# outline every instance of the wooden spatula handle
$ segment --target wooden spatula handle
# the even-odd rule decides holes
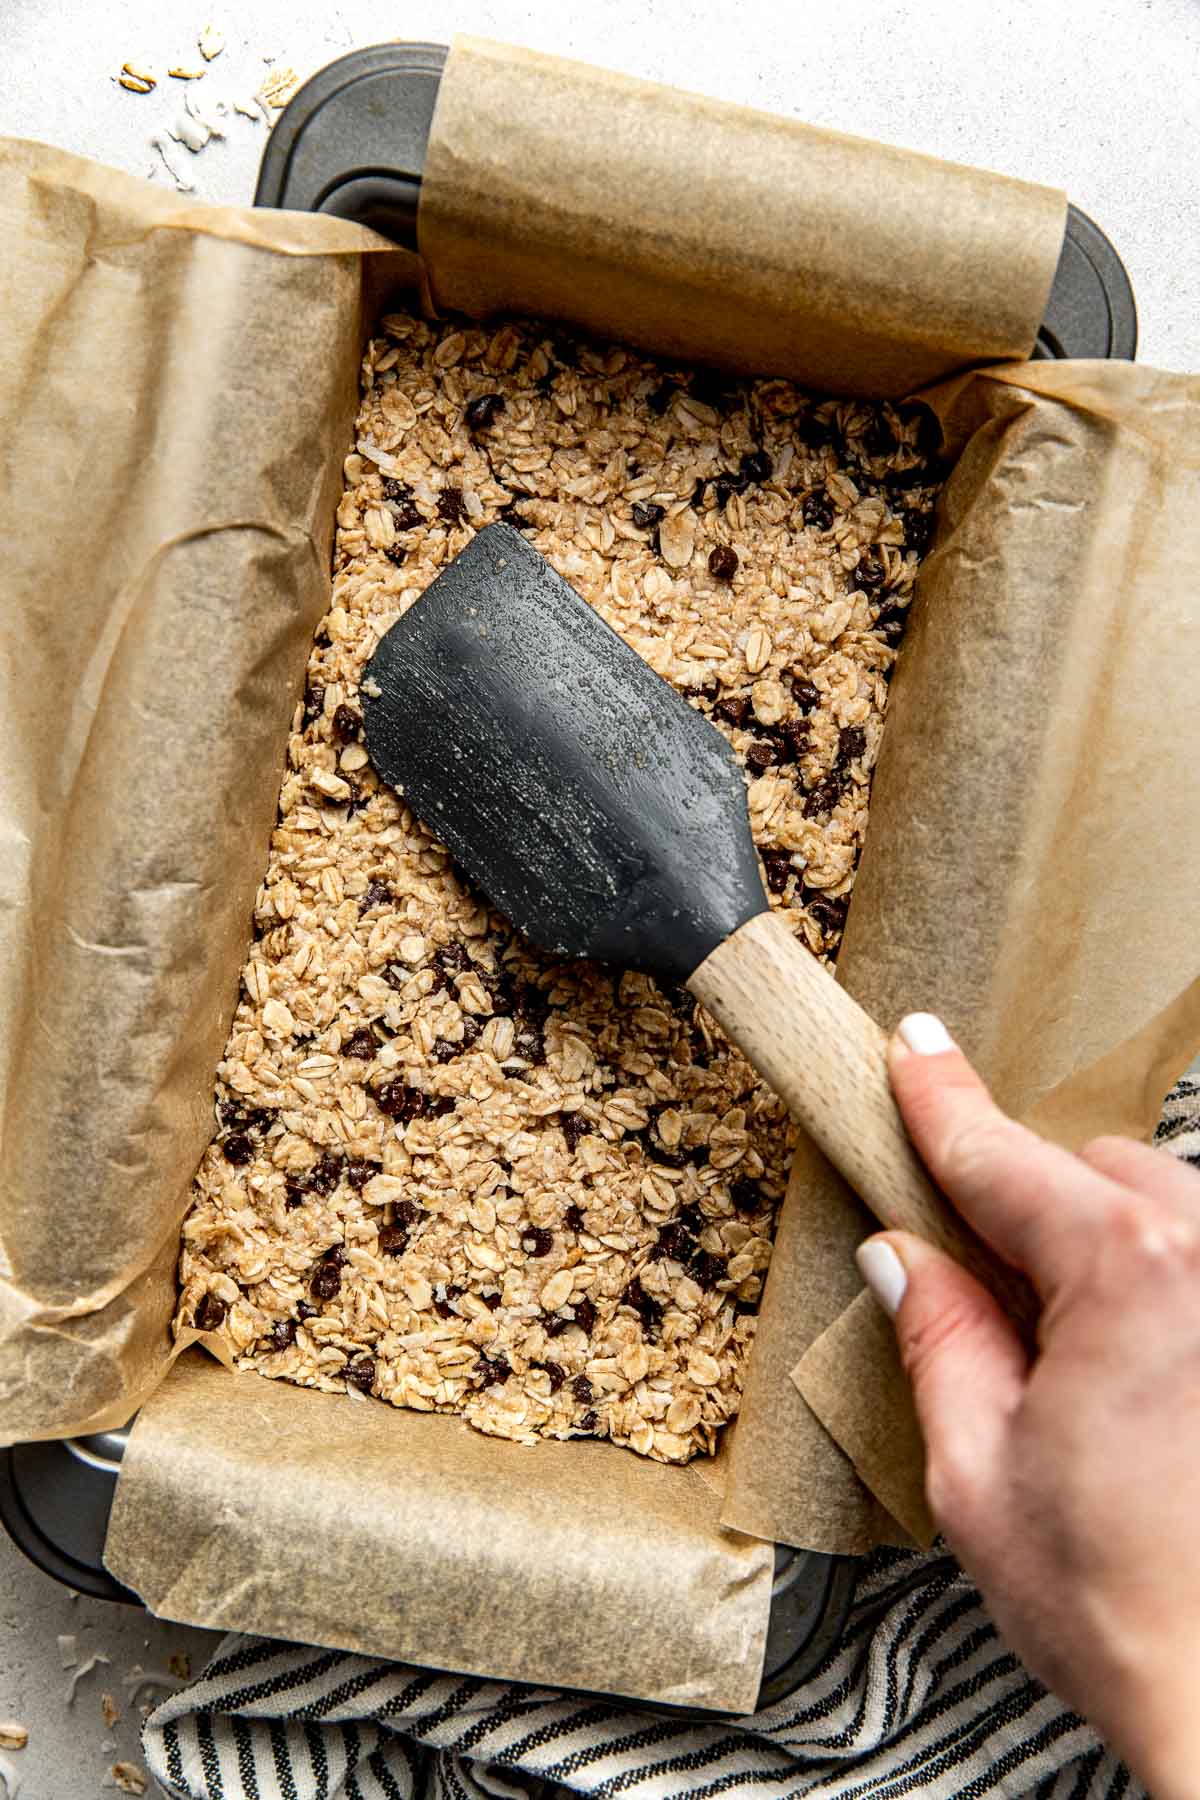
[[[884,1226],[908,1230],[941,1247],[985,1282],[1013,1317],[1026,1327],[1036,1318],[1036,1298],[1024,1280],[978,1239],[930,1181],[907,1136],[887,1079],[885,1034],[776,915],[765,911],[742,926],[700,964],[687,984]]]

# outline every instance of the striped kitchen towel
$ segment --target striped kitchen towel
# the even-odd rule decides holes
[[[634,1800],[803,1800],[890,1800],[919,1795],[925,1799],[1144,1800],[1145,1791],[1085,1724],[1029,1676],[997,1635],[972,1584],[949,1555],[880,1550],[862,1560],[847,1629],[818,1671],[794,1696],[747,1718],[703,1724],[641,1712],[631,1704],[435,1673],[337,1651],[305,1649],[250,1637],[226,1637],[200,1678],[153,1710],[142,1731],[147,1764],[171,1800],[546,1800],[548,1788]],[[1158,1138],[1175,1153],[1200,1164],[1200,1080],[1184,1079],[1168,1100]]]

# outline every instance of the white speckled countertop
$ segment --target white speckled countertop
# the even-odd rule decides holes
[[[859,134],[1062,186],[1107,232],[1129,268],[1140,314],[1140,360],[1168,368],[1200,370],[1200,232],[1197,228],[1197,94],[1200,90],[1200,7],[1195,0],[857,0],[744,0],[738,8],[690,0],[410,0],[402,9],[355,0],[254,0],[240,8],[215,0],[211,11],[174,0],[7,0],[0,84],[0,127],[166,180],[148,139],[171,124],[181,104],[180,83],[167,82],[143,98],[121,90],[112,79],[126,58],[196,63],[196,32],[210,20],[225,34],[226,48],[197,87],[197,100],[250,98],[274,60],[304,76],[349,48],[396,35],[443,42],[467,29],[611,66]],[[0,1537],[0,1717],[21,1719],[31,1730],[28,1748],[7,1758],[21,1773],[20,1800],[90,1800],[114,1791],[104,1776],[116,1756],[136,1759],[136,1714],[122,1680],[135,1664],[162,1670],[173,1651],[186,1651],[197,1668],[215,1636],[158,1624],[142,1612],[71,1597]],[[225,142],[173,154],[202,199],[249,202],[266,127],[231,114]],[[81,1659],[100,1649],[112,1659],[84,1678],[71,1711],[56,1636],[75,1634]],[[117,1696],[123,1715],[107,1751],[99,1697],[106,1690]]]

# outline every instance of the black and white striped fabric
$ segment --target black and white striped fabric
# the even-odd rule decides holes
[[[1144,1800],[1145,1792],[1087,1726],[1030,1677],[998,1637],[972,1584],[948,1555],[881,1550],[862,1560],[852,1611],[841,1641],[801,1692],[769,1709],[733,1722],[699,1724],[640,1712],[630,1704],[427,1672],[341,1652],[304,1649],[250,1637],[227,1637],[199,1679],[152,1711],[142,1733],[147,1764],[171,1800],[539,1800],[550,1785],[612,1800],[718,1800],[869,1800],[972,1800],[981,1795],[1003,1800]],[[1200,1164],[1200,1082],[1185,1079],[1170,1096],[1158,1137],[1174,1152]]]

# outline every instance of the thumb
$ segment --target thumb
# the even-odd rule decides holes
[[[943,1253],[909,1233],[891,1232],[867,1239],[856,1252],[859,1269],[876,1298],[894,1320],[902,1362],[911,1383],[926,1450],[927,1501],[939,1525],[957,1546],[967,1545],[975,1535],[975,1522],[993,1514],[1003,1476],[1009,1423],[1022,1397],[1029,1363],[1018,1335],[992,1297],[967,1271]]]

